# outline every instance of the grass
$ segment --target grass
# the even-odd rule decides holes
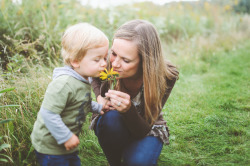
[[[216,64],[212,64],[205,73],[195,73],[191,67],[185,74],[181,74],[180,78],[172,93],[165,110],[165,120],[166,118],[171,132],[170,141],[170,145],[164,147],[160,157],[160,165],[249,165],[249,128],[249,112],[250,108],[249,103],[249,95],[250,97],[249,84],[250,80],[249,76],[250,68],[249,57],[250,39],[246,42],[239,44],[237,49],[226,52],[220,52],[216,53]]]
[[[0,124],[0,145],[7,144],[12,146],[1,151],[5,155],[10,156],[14,163],[7,163],[6,165],[32,166],[37,164],[30,140],[30,135],[47,86],[51,80],[53,68],[61,65],[62,61],[60,57],[60,37],[67,26],[75,23],[85,21],[91,23],[104,31],[110,39],[118,26],[129,20],[137,18],[149,20],[156,26],[163,42],[163,49],[168,58],[179,67],[180,76],[168,101],[164,108],[164,113],[171,133],[169,146],[164,146],[159,161],[159,166],[172,165],[249,165],[249,95],[249,70],[250,28],[249,30],[250,16],[233,13],[233,11],[224,10],[224,6],[220,6],[213,2],[203,1],[191,4],[187,3],[176,3],[165,7],[155,6],[150,3],[139,3],[128,7],[124,6],[106,10],[86,8],[78,5],[77,1],[64,1],[54,0],[53,2],[48,0],[38,1],[23,0],[21,5],[15,4],[7,0],[0,0],[0,23],[0,66],[5,70],[0,70],[0,89],[15,88],[15,90],[1,95],[0,106],[18,105],[14,107],[0,107],[0,120],[14,119],[8,123]],[[83,128],[83,132],[80,137],[80,157],[83,165],[94,166],[98,165],[103,166],[108,164],[96,137],[93,132],[88,129],[90,113]],[[229,4],[235,2],[231,0]]]

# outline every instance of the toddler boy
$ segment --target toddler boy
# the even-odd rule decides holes
[[[31,136],[32,143],[35,149],[38,162],[41,166],[54,165],[76,166],[81,165],[78,155],[79,134],[82,129],[82,125],[88,112],[103,114],[103,106],[91,100],[91,86],[88,80],[89,77],[99,77],[99,73],[107,67],[106,59],[108,52],[109,43],[108,39],[104,33],[95,27],[87,23],[79,23],[68,28],[65,32],[62,39],[62,56],[66,66],[54,69],[53,74],[53,81],[49,84],[45,94],[44,99],[37,117]]]

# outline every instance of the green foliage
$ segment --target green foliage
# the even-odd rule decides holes
[[[240,1],[236,6],[235,4],[234,9],[236,12],[245,13],[250,13],[250,1],[248,0],[240,0]]]
[[[13,103],[19,106],[14,109],[12,107],[8,107],[0,108],[1,119],[6,119],[11,118],[14,120],[4,128],[0,128],[0,133],[8,136],[8,141],[12,148],[7,152],[11,157],[15,163],[12,165],[36,165],[36,160],[33,154],[33,148],[31,144],[30,136],[36,117],[38,111],[42,102],[43,96],[45,92],[47,86],[50,81],[50,77],[47,75],[51,75],[51,69],[42,67],[35,65],[30,67],[28,62],[26,68],[28,69],[32,68],[32,70],[29,70],[28,73],[20,73],[20,75],[8,74],[3,75],[4,83],[0,86],[13,85],[17,85],[15,90],[8,93],[5,93],[2,97],[2,103]]]
[[[158,6],[151,3],[139,3],[129,6],[125,5],[106,9],[96,9],[79,5],[78,1],[66,0],[62,1],[56,0],[52,1],[48,0],[38,1],[23,0],[21,4],[6,0],[0,0],[0,23],[0,54],[1,60],[0,64],[4,70],[0,70],[0,89],[4,89],[0,95],[0,117],[1,125],[0,131],[2,143],[12,145],[2,151],[14,162],[7,165],[37,165],[30,139],[30,135],[47,86],[50,82],[53,68],[61,64],[60,51],[60,42],[63,32],[67,26],[80,22],[89,22],[104,31],[111,41],[114,32],[120,25],[129,20],[138,18],[151,21],[156,27],[162,40],[164,54],[180,69],[180,77],[164,109],[165,118],[168,122],[171,134],[169,146],[164,146],[158,165],[238,165],[247,165],[249,156],[247,152],[249,145],[249,125],[248,121],[249,101],[249,64],[248,56],[250,31],[249,27],[250,19],[249,15],[234,14],[230,9],[234,1],[223,0],[217,1],[202,1],[191,3],[173,3],[163,6]],[[94,133],[88,129],[89,121],[83,126],[83,132],[80,136],[80,157],[83,165],[109,165]],[[16,87],[14,91],[11,87]],[[8,160],[5,155],[4,159]],[[14,119],[6,123],[10,119]]]
[[[2,162],[9,163],[7,162],[12,162],[13,164],[13,161],[8,155],[4,154],[0,154],[0,164]],[[0,144],[0,152],[6,150],[4,149],[10,148],[10,145],[8,144],[2,143],[4,144]],[[0,142],[2,142],[3,137],[0,137]],[[0,123],[6,123],[1,121],[0,121]]]
[[[5,151],[6,151],[6,149],[11,147],[10,144],[2,143],[3,141],[4,143],[4,138],[3,140],[4,137],[7,138],[5,137],[9,138],[6,136],[2,137],[1,135],[0,138],[0,152]],[[2,162],[9,163],[7,162],[12,162],[13,164],[13,160],[8,155],[1,153],[0,156],[0,163]],[[1,94],[7,92],[14,90],[16,88],[9,88],[1,90],[0,91],[0,96],[1,98]],[[13,120],[14,119],[7,119],[5,120],[1,120],[0,122],[0,126],[2,123],[2,127],[4,127],[4,124],[9,122]],[[14,105],[3,105],[5,106],[0,106],[0,109],[5,107],[9,107]],[[15,104],[14,106],[16,106]]]
[[[204,1],[191,3],[172,3],[171,5],[159,6],[149,3],[139,3],[132,6],[119,6],[115,8],[101,9],[95,9],[79,5],[79,1],[61,1],[57,0],[51,1],[50,0],[38,1],[22,0],[22,3],[14,3],[8,0],[1,0],[1,5],[0,20],[1,24],[0,31],[0,45],[1,65],[4,70],[13,70],[25,73],[26,69],[17,67],[12,63],[22,63],[22,57],[32,60],[32,63],[51,65],[52,63],[61,62],[60,53],[60,43],[61,37],[65,29],[70,25],[81,22],[88,22],[103,30],[111,40],[114,32],[120,25],[129,20],[138,18],[151,21],[157,28],[161,37],[169,43],[176,42],[176,40],[189,39],[199,34],[208,35],[221,29],[220,26],[225,22],[217,22],[225,16],[224,9]],[[233,20],[226,23],[230,23],[236,20]],[[214,21],[216,19],[216,25]]]

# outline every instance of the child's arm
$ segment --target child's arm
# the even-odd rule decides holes
[[[58,144],[63,144],[63,142],[66,149],[67,150],[69,150],[75,148],[79,144],[79,140],[77,136],[71,132],[67,126],[65,125],[60,116],[61,115],[52,112],[43,108],[41,108],[40,111],[40,113],[44,121],[45,125],[48,129],[52,135],[56,140]]]
[[[103,106],[103,105],[98,103],[94,101],[92,101],[91,104],[92,108],[92,112],[95,113],[97,113],[103,115],[105,111],[105,106]]]

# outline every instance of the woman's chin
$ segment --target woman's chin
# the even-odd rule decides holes
[[[115,78],[118,80],[122,78],[121,76],[120,76]]]

